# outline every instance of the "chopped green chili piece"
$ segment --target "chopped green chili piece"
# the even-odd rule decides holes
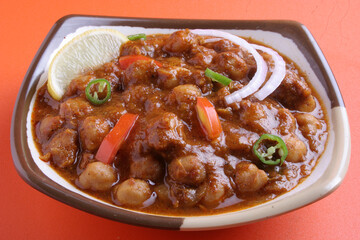
[[[85,90],[85,94],[87,99],[93,104],[96,105],[100,105],[104,103],[110,98],[111,94],[111,87],[109,82],[105,79],[96,79],[89,82]],[[100,96],[104,96],[105,92],[106,96],[101,98],[100,100]],[[106,92],[103,90],[105,90],[106,87]]]
[[[268,134],[263,134],[256,142],[253,147],[253,151],[255,155],[259,158],[262,163],[269,165],[278,165],[278,164],[282,165],[284,161],[288,154],[288,150],[283,140],[279,137],[274,135]]]
[[[129,40],[133,41],[141,39],[145,39],[144,40],[146,39],[146,34],[142,33],[138,34],[130,35],[128,37]]]
[[[226,86],[230,84],[232,81],[232,80],[218,73],[211,70],[212,69],[207,68],[205,71],[205,76],[206,76],[217,82],[218,82]]]

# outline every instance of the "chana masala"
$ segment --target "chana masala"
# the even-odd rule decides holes
[[[146,35],[141,33],[129,37],[129,41],[121,45],[119,57],[94,70],[88,71],[72,80],[61,100],[57,101],[51,97],[45,85],[38,90],[32,117],[35,140],[43,161],[47,161],[62,176],[79,189],[102,200],[125,208],[157,214],[174,215],[201,215],[235,211],[266,202],[294,188],[311,173],[326,144],[327,134],[326,113],[316,93],[306,81],[306,77],[292,61],[266,46],[221,31],[191,30],[186,29],[167,34]]]

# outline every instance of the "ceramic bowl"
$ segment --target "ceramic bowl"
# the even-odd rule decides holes
[[[346,173],[350,156],[350,133],[346,110],[336,81],[322,52],[307,28],[298,22],[288,21],[251,21],[183,20],[126,18],[70,15],[64,17],[57,21],[48,34],[33,60],[25,77],[18,95],[12,118],[11,135],[11,146],[14,163],[19,174],[30,185],[40,191],[66,204],[93,214],[121,222],[136,225],[168,229],[189,230],[200,230],[222,228],[241,225],[282,214],[304,206],[320,199],[334,191],[342,181]],[[127,35],[140,32],[151,33],[168,33],[177,29],[190,28],[221,29],[240,36],[249,37],[271,46],[291,59],[307,74],[313,87],[317,90],[328,112],[329,126],[329,137],[326,148],[317,165],[309,177],[293,190],[270,201],[244,210],[215,215],[190,217],[165,216],[150,214],[124,209],[98,200],[76,189],[61,177],[47,164],[39,159],[39,154],[35,149],[31,130],[30,117],[34,100],[34,95],[51,53],[60,45],[65,36],[84,26],[101,26],[114,27]]]

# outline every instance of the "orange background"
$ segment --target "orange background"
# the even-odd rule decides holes
[[[152,1],[140,0],[134,1],[126,0],[64,0],[60,1],[42,0],[31,1],[25,0],[9,1],[1,0],[0,9],[0,126],[0,239],[167,239],[254,239],[360,239],[360,163],[358,159],[360,155],[360,148],[356,145],[360,137],[360,92],[360,49],[359,45],[360,1],[318,0],[297,1],[281,0],[166,0]],[[179,232],[142,228],[115,222],[85,213],[54,200],[35,190],[25,183],[17,174],[13,164],[10,149],[10,127],[11,117],[17,94],[24,76],[35,54],[46,35],[56,20],[67,14],[88,14],[129,17],[206,19],[288,19],[298,21],[306,25],[315,37],[330,65],[337,80],[346,104],[349,118],[353,145],[349,170],[343,183],[333,194],[309,206],[281,216],[245,226],[222,230],[203,232]]]

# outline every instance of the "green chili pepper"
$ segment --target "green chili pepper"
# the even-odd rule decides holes
[[[232,80],[218,73],[211,70],[212,69],[207,68],[205,71],[205,76],[206,76],[217,82],[218,82],[226,86],[230,84],[232,81]]]
[[[128,37],[129,40],[133,41],[137,40],[142,39],[146,40],[146,34],[142,33],[138,34],[130,35]]]
[[[283,140],[279,137],[274,135],[268,134],[263,134],[255,143],[253,147],[253,151],[255,155],[259,158],[262,163],[269,165],[278,165],[278,164],[282,165],[284,161],[288,154],[288,150]]]
[[[111,94],[111,87],[109,82],[105,79],[96,79],[89,82],[85,90],[85,93],[86,97],[92,104],[96,105],[100,105],[104,103],[110,98]],[[100,99],[99,98],[99,94],[103,94],[106,87],[106,95],[104,98]]]

